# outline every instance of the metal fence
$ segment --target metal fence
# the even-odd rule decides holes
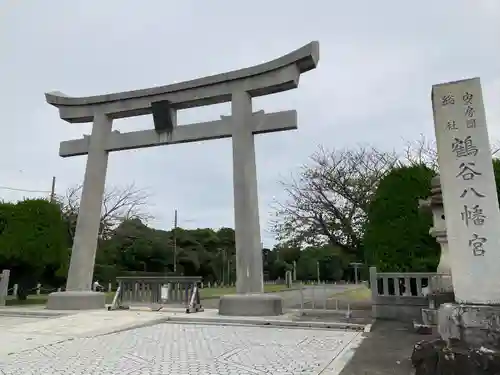
[[[337,324],[347,323],[351,325],[356,325],[360,329],[366,325],[372,323],[372,316],[371,309],[372,305],[370,292],[367,283],[363,282],[356,283],[328,283],[302,284],[300,290],[300,302],[295,308],[291,310],[295,315],[295,319],[306,321],[312,321],[331,322]]]
[[[193,312],[204,311],[200,301],[199,288],[201,281],[201,277],[166,276],[162,277],[149,276],[124,276],[117,278],[118,284],[118,288],[115,294],[110,310],[123,309],[138,306],[145,306],[155,310],[159,310],[166,306],[177,307],[181,306],[185,308],[187,313]]]
[[[336,284],[328,284],[300,285],[300,305],[299,310],[302,316],[315,316],[319,314],[322,316],[329,315],[335,315],[344,318],[349,319],[352,317],[353,309],[359,309],[359,306],[353,305],[351,301],[342,297],[345,292],[366,288],[365,283],[361,283],[357,284],[343,284],[339,289]]]
[[[3,270],[0,274],[0,306],[5,306],[8,293],[8,289],[10,274],[10,270]]]

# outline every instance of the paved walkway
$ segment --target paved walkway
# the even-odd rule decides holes
[[[3,360],[0,369],[5,375],[22,374],[51,374],[55,375],[100,374],[127,374],[131,375],[150,374],[180,375],[225,374],[255,375],[260,374],[337,374],[335,360],[344,349],[359,337],[360,333],[351,332],[249,327],[214,326],[173,324],[169,323],[135,329],[97,337],[83,338],[42,346],[34,349],[16,353]]]
[[[35,317],[11,317],[7,316],[3,317],[4,316],[0,317],[0,330],[2,330],[6,329],[26,323],[39,322],[44,320],[43,318]]]
[[[59,317],[53,317],[42,319],[22,317],[0,317],[0,371],[1,375],[30,374],[76,375],[81,374],[127,374],[131,375],[152,374],[178,375],[227,374],[255,375],[266,374],[338,375],[352,352],[363,338],[363,332],[351,330],[327,330],[296,328],[260,327],[253,325],[236,325],[161,323],[169,313],[145,311],[94,311]]]

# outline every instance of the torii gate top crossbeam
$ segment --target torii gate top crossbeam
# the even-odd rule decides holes
[[[59,108],[60,116],[63,120],[72,123],[83,123],[93,121],[96,109],[114,119],[151,114],[151,103],[159,101],[169,101],[174,109],[183,109],[231,101],[231,94],[236,91],[241,90],[248,92],[253,97],[271,94],[296,88],[299,80],[300,74],[316,68],[319,58],[319,43],[314,41],[288,54],[271,61],[250,67],[229,72],[164,86],[102,95],[83,97],[70,97],[60,92],[53,92],[44,94],[48,103]]]

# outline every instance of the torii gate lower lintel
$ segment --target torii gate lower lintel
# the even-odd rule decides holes
[[[221,116],[221,120],[195,123],[178,126],[174,126],[175,131],[167,132],[168,131],[159,132],[155,130],[145,130],[122,133],[115,130],[108,136],[107,143],[105,148],[108,152],[160,146],[170,144],[185,143],[217,139],[228,138],[232,136],[232,127],[231,116]],[[259,134],[297,129],[297,112],[293,110],[265,114],[264,111],[253,112],[252,120],[249,125],[253,134]],[[90,135],[84,135],[83,138],[74,140],[64,141],[60,143],[59,156],[66,157],[85,155],[89,153]]]
[[[301,74],[316,67],[319,59],[319,42],[312,42],[307,45],[287,55],[264,64],[231,72],[161,87],[96,96],[73,98],[60,93],[46,93],[47,102],[57,107],[61,118],[70,123],[94,122],[91,134],[80,139],[61,142],[59,154],[63,157],[88,155],[67,283],[66,292],[51,293],[46,308],[66,310],[91,309],[104,307],[104,295],[90,291],[91,287],[109,152],[123,150],[231,137],[233,152],[233,175],[237,276],[236,290],[240,295],[263,292],[263,277],[254,138],[254,134],[297,129],[297,112],[292,110],[266,114],[262,111],[252,113],[252,97],[270,94],[296,88]],[[231,116],[221,116],[221,120],[177,126],[176,110],[231,101]],[[155,129],[122,133],[112,130],[112,120],[153,113]],[[237,315],[239,307],[230,302],[224,313]],[[269,303],[270,309],[276,310],[276,303],[267,297],[262,299],[264,304]],[[236,302],[248,314],[248,301]],[[254,306],[258,300],[254,300],[249,305]],[[263,311],[264,315],[271,312]]]

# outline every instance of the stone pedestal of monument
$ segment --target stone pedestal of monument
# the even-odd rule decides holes
[[[412,363],[416,370],[415,375],[436,375],[440,374],[461,375],[475,375],[500,374],[500,305],[475,305],[449,303],[441,305],[438,314],[438,328],[441,338],[431,341],[421,341],[415,345],[412,356]]]
[[[50,310],[84,310],[105,309],[105,294],[100,292],[88,291],[63,291],[61,292],[56,292],[49,294],[47,302],[46,308]]]
[[[221,297],[219,303],[219,315],[230,316],[277,316],[283,314],[283,300],[279,295],[271,294],[258,293],[254,294],[246,294],[226,295]]]

